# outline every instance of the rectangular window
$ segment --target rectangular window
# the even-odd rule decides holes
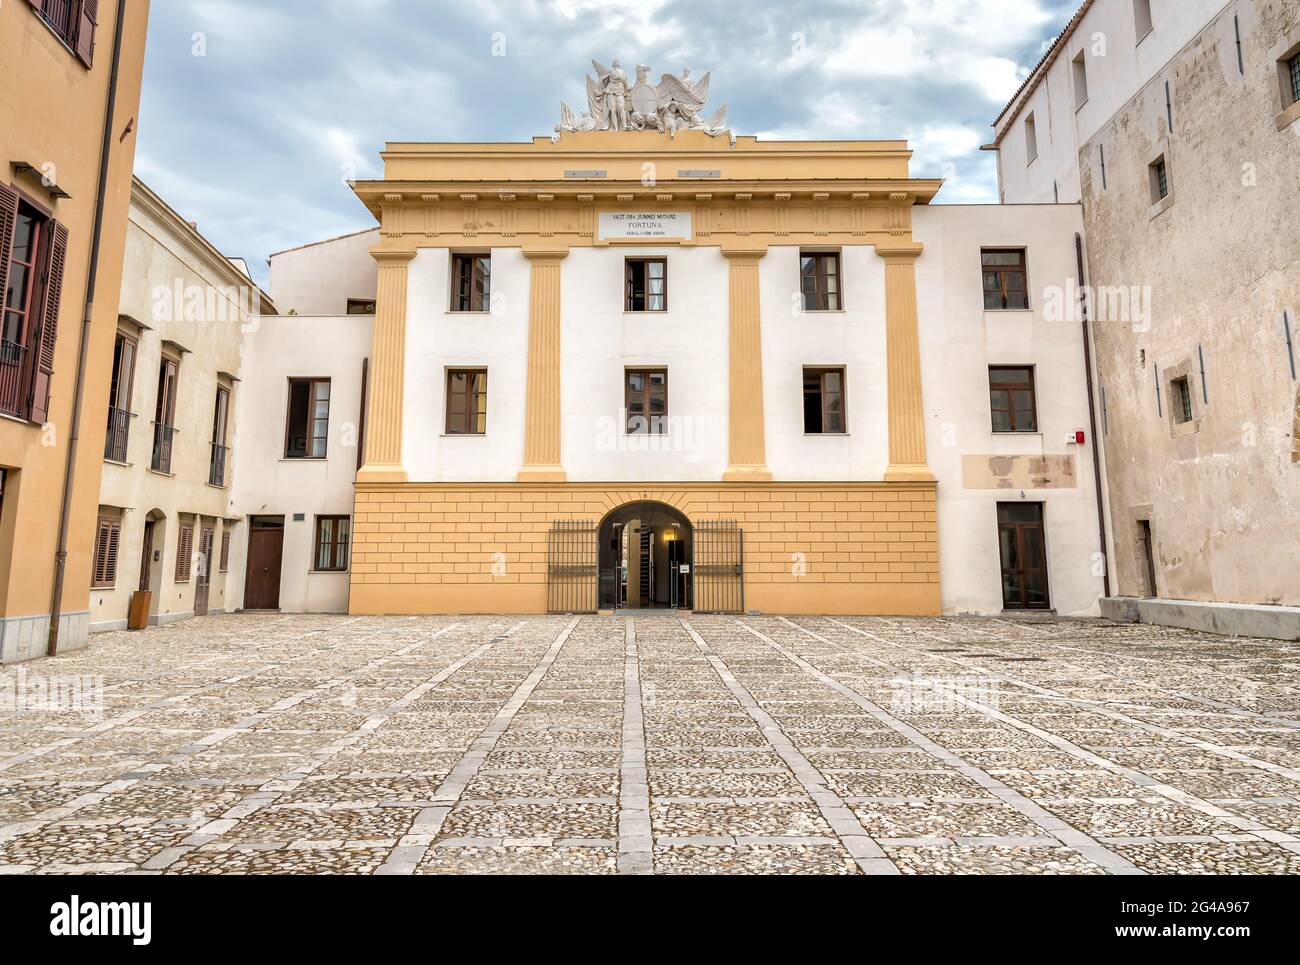
[[[0,412],[42,424],[48,419],[49,388],[52,377],[68,233],[66,228],[10,187],[0,183],[0,367]]]
[[[178,371],[179,361],[164,355],[160,359],[154,422],[154,442],[150,468],[158,472],[170,474],[175,431],[174,422],[177,393]]]
[[[451,310],[461,312],[490,312],[491,255],[467,254],[455,254],[453,258],[453,285]]]
[[[224,487],[229,450],[226,444],[229,414],[230,390],[225,386],[217,385],[211,445],[209,483],[214,486]]]
[[[1072,74],[1074,89],[1076,110],[1082,107],[1089,99],[1086,60],[1086,52],[1081,50],[1072,61]]]
[[[1285,73],[1289,90],[1289,105],[1300,101],[1300,52],[1297,52],[1285,62]]]
[[[627,258],[625,264],[625,310],[631,312],[666,311],[666,258]]]
[[[1133,0],[1136,37],[1139,42],[1153,29],[1151,0]]]
[[[110,381],[110,393],[105,446],[105,459],[124,463],[127,459],[134,364],[138,345],[134,338],[122,332],[117,332]]]
[[[1176,423],[1181,424],[1191,422],[1193,417],[1192,399],[1189,379],[1185,377],[1180,377],[1171,381],[1170,388],[1170,397],[1173,415]]]
[[[347,569],[350,525],[350,518],[346,516],[317,516],[316,523],[314,569],[321,571],[342,571]]]
[[[350,298],[346,300],[346,314],[351,315],[362,315],[375,314],[376,310],[376,304],[374,300],[360,299],[352,299]]]
[[[101,515],[97,521],[97,532],[94,547],[93,572],[92,587],[97,588],[110,588],[115,586],[117,560],[120,537],[121,516],[113,515]]]
[[[1026,146],[1026,153],[1027,163],[1032,162],[1038,155],[1038,148],[1036,132],[1036,121],[1032,111],[1026,118],[1024,123]]]
[[[804,432],[810,434],[832,434],[845,432],[844,397],[845,371],[842,367],[832,368],[818,368],[804,367],[803,372],[804,416]]]
[[[625,369],[625,393],[626,431],[630,434],[663,434],[667,432],[666,418],[667,414],[667,369]]]
[[[219,561],[219,572],[227,572],[229,568],[229,560],[232,535],[232,530],[230,524],[225,524],[223,528]]]
[[[177,552],[175,579],[175,583],[185,583],[190,581],[193,549],[193,535],[194,523],[190,522],[180,522],[178,531]]]
[[[487,369],[448,369],[447,374],[446,434],[486,434]]]
[[[1162,156],[1150,165],[1150,182],[1152,201],[1153,205],[1166,198],[1169,193],[1169,180],[1166,159]]]
[[[1026,249],[982,249],[981,255],[983,278],[984,306],[985,310],[1020,310],[1029,308],[1027,289]]]
[[[800,252],[800,265],[802,301],[804,311],[831,311],[842,309],[840,258],[839,252]]]
[[[27,0],[41,18],[63,43],[67,45],[82,63],[88,68],[92,66],[99,0]]]
[[[1036,411],[1036,400],[1034,371],[1032,367],[1020,366],[989,366],[990,401],[992,418],[992,428],[994,432],[1034,432],[1038,430]]]
[[[325,458],[327,453],[328,428],[331,384],[330,379],[290,378],[285,450],[285,458],[303,458],[318,459]]]

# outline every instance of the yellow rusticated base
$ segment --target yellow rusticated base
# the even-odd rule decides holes
[[[555,520],[585,519],[597,524],[611,511],[630,502],[657,501],[675,507],[694,523],[704,519],[735,519],[744,530],[745,607],[769,613],[810,614],[937,615],[940,611],[935,484],[931,481],[838,483],[736,482],[634,485],[528,482],[477,484],[377,483],[357,481],[349,612],[358,614],[487,613],[537,613],[546,611],[547,534]]]

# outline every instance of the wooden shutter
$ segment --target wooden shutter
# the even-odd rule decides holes
[[[99,588],[109,588],[115,586],[117,557],[120,538],[120,520],[112,517],[99,517],[94,551],[93,586]]]
[[[19,198],[17,192],[5,185],[0,183],[0,301],[6,296]]]
[[[223,528],[220,555],[219,571],[224,572],[228,571],[229,565],[229,555],[232,531],[228,528]]]
[[[175,582],[180,583],[188,582],[190,578],[193,547],[193,523],[185,523],[180,526],[178,537],[177,559],[176,563]]]
[[[49,221],[52,239],[47,249],[44,276],[44,303],[40,318],[40,330],[36,340],[30,403],[30,419],[42,425],[48,421],[50,392],[52,381],[63,280],[67,253],[68,229],[58,221]]]
[[[88,68],[92,66],[96,32],[99,0],[78,0],[76,16],[74,49],[77,57]]]

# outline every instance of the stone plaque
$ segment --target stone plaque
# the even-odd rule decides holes
[[[626,212],[601,212],[599,216],[599,239],[604,240],[641,240],[674,239],[687,240],[692,237],[691,212]]]

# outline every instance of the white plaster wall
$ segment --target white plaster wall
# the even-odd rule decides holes
[[[346,313],[348,299],[375,300],[377,289],[378,267],[368,250],[379,242],[379,232],[376,228],[273,254],[269,258],[269,292],[279,312],[313,316],[342,315]]]
[[[928,460],[938,480],[941,587],[945,613],[996,613],[1002,611],[996,503],[1023,499],[1043,502],[1052,607],[1062,614],[1095,614],[1104,585],[1094,557],[1099,551],[1091,432],[1083,446],[1067,445],[1067,437],[1089,425],[1081,325],[1076,321],[1049,321],[1044,317],[1047,289],[1076,278],[1074,236],[1081,228],[1081,213],[1076,205],[962,206],[936,205],[914,209],[914,237],[926,246],[917,263],[918,308]],[[965,489],[962,474],[962,455],[1038,455],[1066,453],[1074,454],[1077,488],[1027,490]],[[992,433],[987,376],[988,365],[1034,364],[1040,433]],[[1027,249],[1031,310],[1023,312],[984,312],[982,301],[980,247],[1022,246]]]
[[[239,401],[239,430],[233,446],[238,473],[235,480],[235,504],[241,516],[232,540],[228,598],[242,608],[250,516],[285,516],[285,531],[279,608],[285,612],[345,612],[347,608],[349,573],[311,572],[315,516],[320,515],[352,515],[361,399],[362,362],[370,353],[373,316],[314,317],[281,315],[262,319],[259,329],[249,337],[243,389]],[[332,381],[327,456],[324,460],[284,459],[284,442],[290,377],[328,377]],[[303,514],[303,521],[293,521],[294,514]]]
[[[515,479],[523,460],[530,264],[518,248],[493,249],[490,313],[450,312],[451,250],[444,248],[421,248],[410,264],[408,285],[402,457],[410,481],[506,481]],[[488,371],[487,428],[485,435],[446,435],[446,369],[458,367],[486,367]]]
[[[848,246],[841,250],[843,310],[832,312],[800,312],[799,246],[773,246],[760,263],[766,462],[777,480],[881,480],[888,461],[884,278],[884,263],[871,246]],[[805,434],[803,423],[803,366],[845,366],[846,434]]]
[[[717,480],[725,469],[728,452],[728,262],[715,247],[615,246],[573,249],[562,263],[562,459],[571,481],[682,481]],[[665,436],[623,434],[624,369],[667,366],[669,431]],[[624,258],[639,255],[667,257],[668,311],[648,313],[624,313]]]

